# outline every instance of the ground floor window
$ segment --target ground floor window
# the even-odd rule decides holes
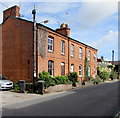
[[[54,61],[50,60],[48,62],[48,71],[52,77],[53,75],[54,77]]]
[[[61,64],[61,75],[65,75],[65,63],[63,61]]]
[[[92,75],[90,74],[91,72],[91,68],[92,67],[88,66],[88,76]]]
[[[74,72],[74,64],[71,64],[71,72]]]
[[[96,67],[94,67],[94,77],[96,77]]]
[[[82,77],[82,65],[80,65],[79,68],[79,77]]]

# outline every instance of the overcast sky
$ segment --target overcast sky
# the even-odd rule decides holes
[[[112,50],[116,51],[115,52],[115,60],[118,60],[118,1],[116,0],[111,0],[111,2],[99,0],[89,0],[76,0],[72,1],[68,0],[65,2],[62,0],[58,0],[58,2],[54,2],[54,0],[44,0],[44,2],[41,1],[43,0],[37,0],[33,2],[32,1],[34,0],[29,0],[29,2],[24,2],[24,0],[16,0],[17,2],[13,2],[14,0],[9,0],[9,2],[6,1],[8,0],[1,0],[0,6],[0,24],[2,21],[2,14],[3,10],[7,9],[7,6],[10,7],[14,5],[19,5],[20,7],[20,11],[23,16],[22,18],[32,21],[32,14],[31,12],[34,7],[34,5],[36,5],[37,13],[37,22],[41,22],[47,19],[50,21],[45,25],[54,29],[56,29],[63,23],[67,23],[69,26],[71,30],[71,37],[79,41],[87,44],[93,47],[98,49],[98,58],[99,58],[104,55],[105,60],[111,60]],[[4,5],[1,4],[2,2]]]

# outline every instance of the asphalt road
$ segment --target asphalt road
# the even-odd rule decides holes
[[[119,98],[118,94],[118,90],[120,85],[120,80],[119,82],[107,83],[88,87],[74,90],[63,93],[56,95],[52,95],[51,97],[42,99],[37,99],[30,102],[30,101],[28,102],[33,104],[25,105],[25,103],[17,104],[3,108],[3,116],[115,116],[120,110],[120,104],[118,105]]]

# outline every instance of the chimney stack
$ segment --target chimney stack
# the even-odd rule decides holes
[[[8,16],[19,17],[20,17],[20,12],[19,14],[20,8],[20,7],[15,5],[15,6],[12,7],[8,9],[3,11],[3,22]]]
[[[68,24],[62,23],[64,24],[61,24],[60,28],[59,28],[55,30],[57,31],[69,37],[70,37],[70,27],[69,29]]]

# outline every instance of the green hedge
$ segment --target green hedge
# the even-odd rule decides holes
[[[40,74],[39,72],[39,80],[43,80],[46,82],[44,84],[46,88],[50,86],[53,86],[61,84],[69,84],[73,83],[69,80],[68,76],[58,76],[52,77],[48,72],[44,71],[43,70]]]

